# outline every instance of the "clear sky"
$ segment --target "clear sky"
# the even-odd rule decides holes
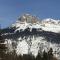
[[[42,19],[49,18],[60,19],[60,0],[0,0],[0,23],[2,28],[8,27],[9,26],[17,20],[18,16],[23,15],[21,14],[27,13],[38,16],[38,17]]]

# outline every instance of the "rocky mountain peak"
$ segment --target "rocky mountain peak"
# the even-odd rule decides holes
[[[38,19],[38,18],[29,14],[25,14],[23,15],[17,19],[22,22],[26,21],[28,23],[36,23]]]

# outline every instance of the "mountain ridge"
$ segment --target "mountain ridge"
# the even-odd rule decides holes
[[[15,23],[10,26],[10,27],[3,29],[1,29],[1,35],[5,41],[4,44],[6,44],[7,48],[8,46],[7,52],[13,52],[11,51],[15,50],[18,56],[19,55],[22,54],[20,55],[27,54],[32,54],[36,57],[39,51],[40,51],[41,54],[44,50],[47,51],[51,48],[53,48],[53,52],[55,56],[59,58],[60,54],[60,28],[59,30],[60,25],[58,23],[57,24],[55,20],[52,21],[52,19],[47,19],[49,20],[45,19],[47,20],[38,21],[31,23],[31,21],[29,21],[30,17],[29,16],[28,22],[25,20],[21,21],[19,20]],[[33,20],[32,17],[31,15],[31,20]],[[56,50],[56,55],[55,53]],[[36,19],[37,21],[37,18]]]

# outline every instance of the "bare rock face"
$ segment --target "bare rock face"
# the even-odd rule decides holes
[[[19,20],[22,22],[26,21],[28,23],[36,23],[38,21],[38,17],[37,19],[36,17],[29,14],[24,14],[23,16],[19,17],[18,21]]]

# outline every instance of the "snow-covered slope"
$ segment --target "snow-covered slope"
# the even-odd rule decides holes
[[[42,22],[42,25],[45,25],[43,26],[42,27],[43,30],[48,31],[55,32],[56,33],[60,33],[60,22],[59,24],[60,20],[56,20],[49,18],[48,19],[44,19]]]
[[[38,29],[41,28],[40,24],[37,18],[28,14],[26,14],[22,16],[19,18],[20,19],[15,22],[17,23],[12,24],[12,27],[15,27],[17,29],[13,32],[19,31],[19,33],[22,29],[23,32],[26,28],[30,28],[30,29],[34,28]]]
[[[35,20],[33,20],[33,17],[32,17],[30,17],[32,20],[33,21],[28,22],[24,19],[23,23],[21,19],[21,21],[19,20],[14,24],[12,24],[12,27],[16,27],[15,33],[17,31],[21,32],[20,31],[22,30],[23,32],[26,28],[30,28],[31,31],[33,28],[34,28],[38,30],[39,29],[43,29],[41,30],[48,31],[58,33],[60,33],[60,20],[55,20],[50,18],[41,20],[41,21],[39,20],[38,22],[37,20],[39,19],[36,18],[36,22],[30,23]],[[28,20],[29,20],[25,15],[24,17]],[[30,16],[29,14],[28,18],[29,16]],[[22,17],[22,19],[23,19],[23,18]]]

